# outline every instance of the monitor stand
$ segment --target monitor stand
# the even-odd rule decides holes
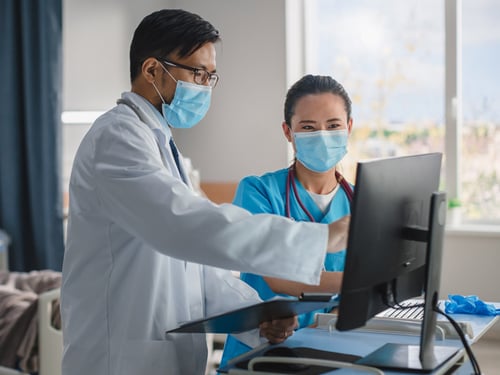
[[[424,316],[421,330],[420,345],[412,345],[388,343],[356,362],[362,364],[380,368],[401,369],[423,372],[429,372],[446,364],[451,366],[463,356],[457,347],[434,346],[437,317],[433,307],[437,306],[440,281],[443,242],[446,211],[446,194],[442,192],[436,192],[432,194],[428,229],[410,228],[405,228],[405,239],[427,242],[425,289],[425,299]]]
[[[431,356],[426,359],[424,364],[420,359],[420,351],[421,347],[418,345],[412,345],[388,343],[380,348],[359,360],[355,363],[385,369],[407,370],[423,372],[430,372],[447,363],[450,367],[456,363],[462,356],[456,347],[434,346]]]

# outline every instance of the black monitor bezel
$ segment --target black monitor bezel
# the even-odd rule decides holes
[[[371,160],[358,163],[353,201],[351,211],[351,219],[343,280],[340,294],[339,317],[336,326],[338,330],[347,330],[361,327],[371,318],[387,308],[389,304],[422,295],[425,282],[426,242],[408,240],[404,232],[407,227],[428,228],[431,194],[439,189],[439,180],[442,156],[440,152],[414,155]],[[396,254],[395,249],[402,246],[405,250]],[[384,294],[388,297],[384,300],[376,297]]]
[[[386,344],[357,363],[384,368],[408,369],[427,372],[441,366],[458,353],[456,348],[434,346],[434,333],[436,326],[436,308],[438,300],[446,208],[446,193],[438,192],[442,153],[432,153],[382,159],[358,163],[357,173],[343,282],[341,288],[338,318],[335,327],[339,330],[349,330],[361,327],[378,313],[409,298],[422,296],[425,290],[424,316],[419,345]],[[386,203],[388,213],[377,221],[378,210],[382,211]],[[412,357],[415,350],[419,356]],[[370,266],[375,267],[372,273]]]

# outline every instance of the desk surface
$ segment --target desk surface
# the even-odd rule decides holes
[[[351,331],[343,332],[335,331],[331,333],[327,330],[321,329],[306,328],[297,332],[286,342],[286,346],[291,347],[306,347],[321,350],[365,356],[377,349],[386,343],[392,343],[418,345],[420,337],[395,334],[371,333]],[[444,340],[435,343],[440,346],[449,346],[461,349],[461,344],[456,340]],[[346,369],[331,371],[331,374],[359,374],[361,373]],[[405,374],[406,372],[387,370],[383,372],[387,374]],[[454,362],[449,364],[448,368],[452,366],[461,356],[458,356]],[[439,374],[443,371],[435,371],[430,374]]]
[[[395,343],[415,345],[419,345],[419,336],[413,335],[405,335],[397,333],[378,333],[358,331],[356,330],[343,332],[335,331],[331,332],[327,329],[321,328],[305,328],[298,331],[284,343],[279,345],[294,348],[304,347],[335,352],[358,355],[363,357],[379,348],[386,343]],[[478,316],[463,314],[456,314],[452,316],[458,320],[466,320],[470,321],[475,332],[474,342],[482,336],[494,323],[499,317],[492,317]],[[456,363],[460,358],[464,352],[462,344],[459,340],[453,339],[435,340],[435,346],[445,346],[458,348],[460,352],[452,362],[428,374],[436,375],[444,373]],[[347,374],[360,374],[360,372],[346,369],[340,369],[326,373],[328,374],[342,375]],[[471,374],[471,364],[467,362],[453,374]],[[251,357],[254,357],[267,350],[268,344],[253,351]],[[384,373],[393,375],[400,374],[408,374],[408,372],[395,371],[391,370],[384,370]]]

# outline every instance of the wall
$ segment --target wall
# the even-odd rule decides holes
[[[496,234],[493,227],[490,231],[474,231],[463,227],[461,230],[448,230],[446,234],[445,241],[443,259],[441,295],[444,298],[447,294],[478,295],[482,300],[489,301],[500,301],[500,274],[498,268],[500,264],[500,233],[496,227]]]
[[[446,232],[444,247],[440,298],[446,298],[448,294],[471,295],[477,295],[482,301],[500,301],[500,275],[498,268],[500,261],[500,231],[496,228],[492,227],[481,230],[463,227],[458,229],[451,229]],[[486,335],[484,346],[478,354],[489,351],[494,347],[500,349],[500,320],[492,328]],[[494,356],[490,358],[483,358],[487,361],[491,361]]]
[[[68,111],[102,111],[113,107],[122,92],[130,89],[128,52],[130,43],[134,30],[143,17],[155,10],[170,6],[168,1],[154,0],[135,1],[131,0],[84,0],[63,0],[63,110]]]

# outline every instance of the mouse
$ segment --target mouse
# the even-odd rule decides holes
[[[263,362],[261,363],[255,364],[254,369],[258,371],[272,371],[290,373],[297,372],[305,370],[309,368],[309,366],[304,364],[288,363],[267,363]],[[299,358],[299,355],[291,348],[284,346],[279,346],[267,350],[263,355],[265,357],[282,357]]]

